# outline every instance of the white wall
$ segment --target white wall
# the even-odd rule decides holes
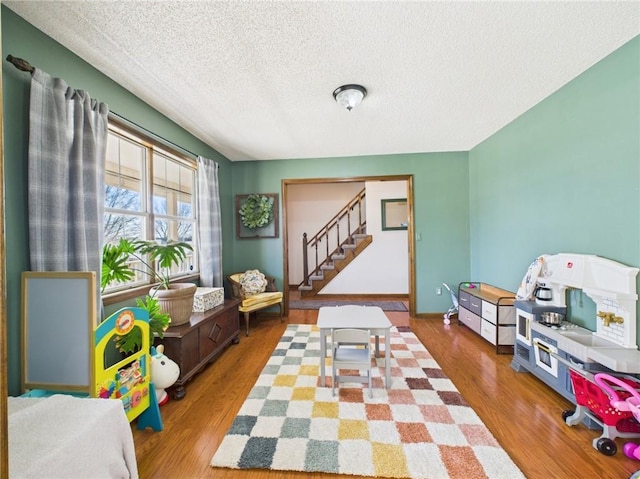
[[[287,185],[287,212],[289,285],[299,285],[303,280],[302,253],[302,239],[304,232],[310,238],[317,233],[319,229],[326,225],[329,220],[365,187],[365,182],[350,182],[348,183],[293,184]]]
[[[366,183],[367,221],[367,234],[373,235],[373,242],[333,280],[324,288],[320,294],[408,294],[409,289],[408,284],[409,270],[407,230],[394,230],[382,231],[381,218],[381,199],[388,199],[407,198],[407,181],[375,181]]]

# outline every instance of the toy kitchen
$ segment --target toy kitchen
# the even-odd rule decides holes
[[[533,262],[526,274],[516,296],[516,338],[511,368],[518,372],[530,372],[570,401],[575,401],[568,368],[564,361],[558,361],[555,355],[585,370],[640,374],[640,353],[637,346],[637,301],[636,276],[640,270],[608,259],[593,255],[561,253],[554,255],[542,255]],[[568,291],[579,290],[596,304],[595,332],[571,322],[571,317],[567,317],[567,302]]]

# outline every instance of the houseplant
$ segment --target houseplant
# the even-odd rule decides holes
[[[103,249],[101,280],[101,287],[103,291],[107,285],[114,281],[126,282],[134,278],[137,271],[149,275],[159,284],[151,287],[145,301],[137,299],[137,305],[149,312],[151,333],[163,338],[163,333],[170,324],[174,326],[188,322],[191,314],[196,285],[189,283],[170,283],[170,270],[187,257],[187,251],[192,251],[192,247],[187,243],[172,241],[162,244],[151,241],[123,239],[116,244],[106,244]],[[118,349],[128,352],[134,350],[142,339],[134,337],[140,335],[139,331],[132,336],[133,332],[120,338],[117,344]],[[130,264],[131,256],[144,266],[138,269]],[[158,269],[151,267],[157,261]]]

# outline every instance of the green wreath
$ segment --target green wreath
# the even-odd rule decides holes
[[[271,223],[273,219],[273,199],[263,195],[255,194],[250,194],[240,208],[239,213],[243,225],[250,229],[255,229],[264,227]]]

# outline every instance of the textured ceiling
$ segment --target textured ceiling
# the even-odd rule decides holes
[[[2,1],[6,6],[233,161],[469,150],[632,38],[640,33],[640,2],[406,2],[402,1],[274,2],[250,1]],[[347,83],[361,83],[370,93],[352,113],[340,108],[331,96],[334,88]]]

